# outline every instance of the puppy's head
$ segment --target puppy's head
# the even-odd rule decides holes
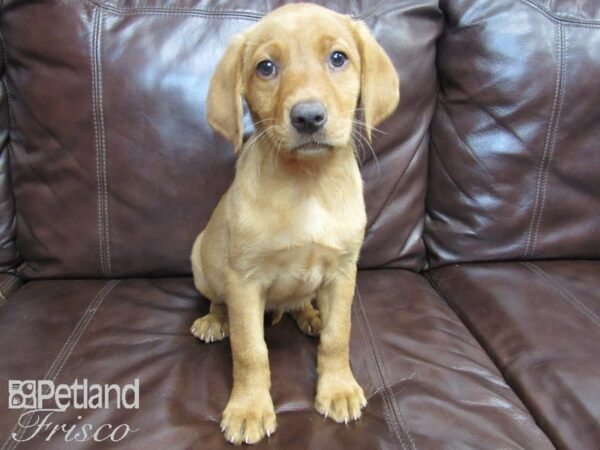
[[[322,7],[309,4],[291,4],[275,10],[245,32],[234,37],[212,78],[207,103],[209,124],[233,144],[237,152],[242,146],[243,133],[242,116],[242,99],[246,100],[258,134],[270,141],[270,146],[295,158],[316,157],[348,145],[352,138],[356,110],[360,107],[364,134],[370,139],[370,131],[394,111],[399,101],[399,80],[391,61],[364,24]]]

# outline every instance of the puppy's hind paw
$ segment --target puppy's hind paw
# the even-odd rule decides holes
[[[303,333],[312,336],[317,336],[320,334],[322,325],[319,311],[313,307],[310,302],[301,309],[289,312]]]
[[[226,316],[221,314],[210,313],[195,320],[190,330],[193,335],[204,342],[208,343],[220,341],[229,335],[229,324]]]

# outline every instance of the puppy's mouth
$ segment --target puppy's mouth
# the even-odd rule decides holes
[[[290,149],[292,153],[307,154],[316,154],[325,152],[333,149],[335,147],[331,144],[326,142],[312,141],[308,141],[294,146]]]

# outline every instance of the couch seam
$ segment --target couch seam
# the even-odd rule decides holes
[[[4,51],[5,67],[4,72],[2,78],[2,82],[4,86],[6,92],[8,111],[9,124],[8,128],[9,136],[10,138],[10,133],[12,126],[14,122],[14,115],[8,89],[8,85],[6,77],[7,66],[7,62],[6,45],[3,37],[0,32],[0,38]],[[9,147],[7,144],[7,148]]]
[[[100,305],[121,280],[112,280],[105,283],[95,296],[79,319],[73,330],[63,345],[47,371],[44,379],[55,381],[58,376],[61,372],[82,336],[93,319]],[[19,440],[33,419],[33,415],[29,415],[23,427],[18,421],[13,427],[2,447],[2,450],[12,450],[18,446],[20,442]],[[15,434],[17,439],[12,439]]]
[[[157,15],[170,16],[185,15],[202,17],[207,18],[231,18],[244,19],[256,21],[260,20],[265,14],[256,12],[240,10],[213,10],[189,8],[159,7],[142,7],[128,8],[118,7],[99,0],[88,0],[93,4],[99,8],[117,15],[125,16],[136,15]]]
[[[555,90],[542,157],[540,161],[537,176],[534,205],[530,221],[529,229],[525,249],[522,258],[527,259],[535,254],[539,229],[545,204],[548,176],[556,142],[561,111],[564,98],[565,70],[565,51],[564,30],[562,25],[557,24],[557,35],[555,47],[557,53]]]
[[[545,206],[548,184],[548,178],[552,160],[556,147],[557,138],[559,125],[565,97],[566,75],[566,55],[567,51],[566,30],[562,25],[560,28],[560,58],[561,62],[560,75],[560,87],[558,108],[556,112],[556,117],[553,132],[552,139],[545,176],[542,188],[540,210],[534,234],[532,249],[532,254],[535,252],[541,223]]]
[[[395,420],[392,430],[405,450],[408,448],[416,450],[416,447],[400,411],[400,407],[394,401],[394,397],[386,381],[386,374],[380,353],[374,339],[373,334],[371,329],[362,304],[362,299],[357,288],[356,293],[357,300],[356,305],[357,315],[359,319],[359,326],[363,327],[367,337],[366,342],[373,352],[373,359],[376,364],[377,374],[382,387],[384,402],[392,413]]]
[[[367,397],[369,402],[373,396],[381,393],[383,397],[383,412],[385,421],[388,427],[400,442],[402,450],[406,450],[406,448],[402,437],[394,427],[394,421],[390,412],[390,406],[387,400],[385,391],[386,389],[382,384],[375,379],[375,375],[372,373],[377,371],[377,363],[373,351],[366,351],[368,371],[368,373],[372,388],[372,393]],[[363,326],[357,308],[353,304],[353,307],[356,311],[357,318],[359,318],[358,327],[361,337],[366,344],[367,348],[371,347],[369,339]]]
[[[8,278],[3,281],[0,285],[0,295],[2,295],[4,289],[8,282],[11,281],[11,277],[9,276]]]
[[[4,67],[4,71],[2,75],[2,81],[4,85],[6,91],[8,110],[9,120],[8,129],[10,138],[10,133],[11,127],[14,122],[14,117],[12,108],[12,104],[10,98],[8,90],[8,85],[6,77],[8,66],[8,53],[6,43],[4,39],[3,32],[0,32],[0,39],[2,46],[3,51]],[[5,0],[0,0],[0,14],[4,13],[5,4],[4,6]]]
[[[572,17],[561,17],[534,1],[530,0],[520,0],[520,2],[527,5],[532,8],[536,9],[553,22],[567,26],[573,26],[587,28],[600,28],[600,21],[590,20],[583,20]]]
[[[544,177],[541,194],[540,210],[534,233],[531,254],[535,253],[539,232],[545,206],[548,184],[548,178],[553,155],[555,151],[559,125],[565,96],[566,74],[566,55],[567,51],[566,30],[562,25],[559,29],[560,33],[560,60],[561,64],[560,69],[560,87],[558,105],[556,116],[551,139],[552,139],[549,151],[548,161]]]
[[[551,282],[555,291],[559,293],[568,303],[591,321],[595,325],[600,328],[600,317],[586,306],[585,304],[574,295],[559,282],[540,267],[531,262],[521,262],[521,264],[539,276]]]
[[[3,51],[4,65],[4,70],[2,74],[2,81],[6,94],[8,110],[8,118],[9,122],[7,127],[8,137],[6,146],[7,156],[7,181],[10,185],[10,194],[13,204],[13,212],[11,222],[11,226],[14,226],[16,231],[17,214],[16,209],[16,200],[14,191],[12,188],[12,184],[10,170],[11,153],[14,151],[12,146],[11,137],[13,124],[15,123],[14,116],[14,112],[9,92],[7,77],[8,69],[8,50],[1,25],[2,21],[0,19],[0,39]],[[17,241],[17,236],[15,231],[11,240],[14,246],[15,256],[13,262],[15,270],[18,272],[18,267],[20,263],[20,254]],[[4,13],[5,7],[5,0],[0,0],[0,17]]]
[[[110,229],[108,203],[108,177],[107,173],[106,146],[106,140],[103,103],[103,77],[101,51],[102,40],[103,14],[100,10],[100,16],[98,30],[98,57],[97,62],[99,98],[101,132],[102,136],[103,184],[104,207],[103,216],[104,220],[105,244],[106,261],[108,270],[108,276],[112,275],[111,255],[110,246]]]
[[[144,7],[124,8],[111,5],[101,0],[87,0],[97,7],[114,14],[123,16],[138,15],[148,15],[171,16],[184,15],[208,18],[228,18],[258,21],[268,13],[257,12],[246,10],[215,10],[196,8],[155,7]],[[381,0],[372,7],[361,14],[356,16],[350,15],[353,20],[368,21],[377,15],[380,11],[385,2]]]
[[[99,254],[101,270],[105,277],[110,277],[112,270],[110,258],[110,236],[108,228],[108,196],[107,189],[105,132],[104,127],[103,95],[102,86],[101,55],[102,10],[95,8],[93,14],[92,36],[90,45],[91,57],[92,85],[92,112],[94,133],[97,187],[97,228],[99,243]]]
[[[101,215],[100,208],[100,171],[98,157],[99,141],[99,137],[97,117],[96,82],[97,82],[96,69],[95,44],[98,11],[94,9],[92,24],[92,32],[90,44],[90,52],[92,95],[92,117],[94,132],[95,158],[96,162],[96,178],[97,216],[97,228],[99,244],[99,254],[101,270],[104,276],[106,274],[106,269],[104,255],[104,251]]]
[[[11,275],[11,277],[4,281],[0,286],[0,299],[6,301],[11,294],[12,293],[8,293],[13,286],[14,285],[21,279],[15,276]],[[6,302],[1,302],[0,305],[1,306]]]

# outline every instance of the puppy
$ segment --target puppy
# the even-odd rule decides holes
[[[206,343],[230,337],[233,361],[233,388],[220,423],[226,439],[235,444],[254,443],[276,431],[276,418],[270,392],[270,373],[263,327],[264,310],[291,311],[300,328],[308,334],[320,334],[317,367],[316,411],[343,424],[358,419],[367,401],[351,370],[349,360],[351,305],[354,295],[358,256],[364,237],[366,218],[361,178],[352,144],[357,132],[370,141],[371,130],[394,111],[399,101],[399,79],[389,58],[362,23],[319,6],[308,4],[292,4],[276,9],[231,42],[212,79],[207,100],[208,123],[233,144],[238,159],[234,181],[220,201],[208,223],[193,245],[191,259],[196,289],[211,301],[210,312],[194,322],[191,332]],[[242,99],[246,102],[257,131],[243,144]],[[363,121],[354,120],[358,109]],[[316,298],[318,313],[310,304]]]

